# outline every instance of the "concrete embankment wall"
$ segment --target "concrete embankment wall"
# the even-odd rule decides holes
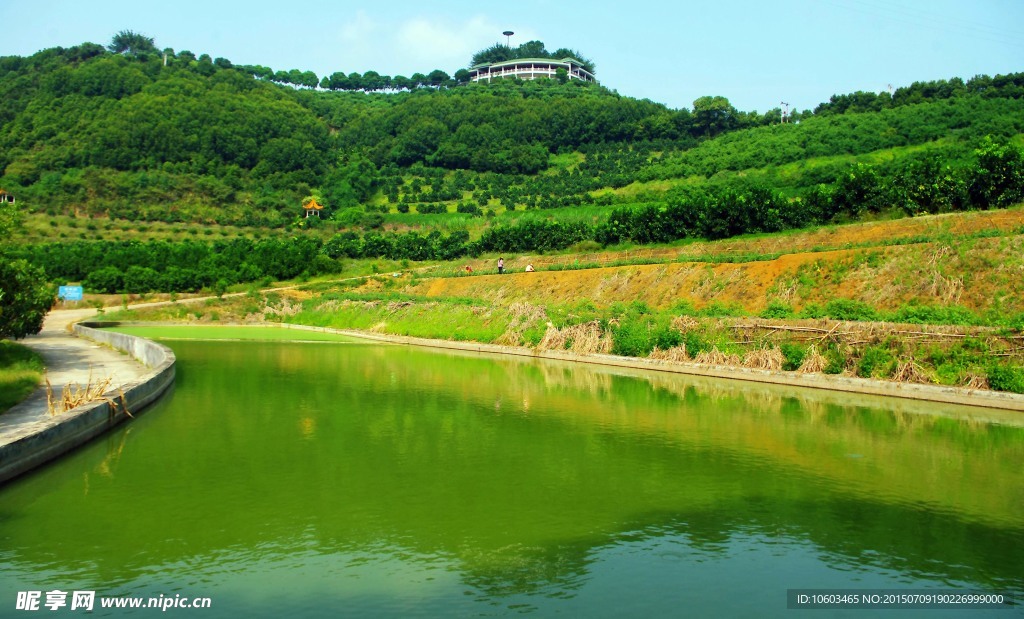
[[[114,402],[103,401],[90,403],[51,417],[51,421],[40,431],[0,447],[0,483],[9,480],[65,453],[102,434],[132,416],[139,414],[145,407],[153,402],[173,384],[175,375],[175,355],[169,348],[144,338],[95,329],[96,323],[81,323],[74,326],[74,331],[78,336],[108,345],[131,356],[152,370],[140,378],[119,386],[103,395]]]
[[[902,398],[910,400],[1011,411],[1024,412],[1024,395],[1012,393],[928,384],[909,383],[852,377],[763,370],[740,367],[707,365],[690,362],[671,362],[646,358],[628,357],[606,354],[578,354],[567,351],[547,350],[459,341],[437,340],[326,328],[282,325],[295,328],[329,331],[360,338],[392,343],[493,354],[500,354],[664,372],[803,388],[819,389],[863,395]]]
[[[333,333],[373,341],[487,354],[505,355],[619,367],[647,371],[675,373],[717,379],[735,380],[765,384],[841,392],[858,395],[876,396],[1004,411],[1024,412],[1024,395],[1011,393],[932,384],[909,383],[853,377],[764,370],[741,367],[705,365],[692,362],[673,362],[635,357],[628,357],[606,354],[580,354],[558,350],[541,350],[527,347],[490,344],[468,341],[439,340],[287,323],[260,323],[248,325],[230,325],[254,328],[280,328],[302,331]],[[129,321],[118,324],[137,326],[169,326],[164,322]]]

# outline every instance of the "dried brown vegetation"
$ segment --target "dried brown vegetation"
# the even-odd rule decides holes
[[[599,322],[595,321],[564,327],[560,329],[549,323],[547,331],[538,345],[538,350],[568,350],[577,354],[608,353],[612,347],[612,337],[610,332],[602,330]]]
[[[47,405],[48,411],[51,416],[67,412],[82,405],[97,402],[105,402],[115,409],[119,406],[128,416],[132,416],[128,409],[123,391],[119,387],[117,391],[120,399],[120,404],[106,393],[111,389],[112,377],[95,380],[91,372],[85,385],[70,383],[63,386],[59,399],[47,376],[45,380],[47,391]]]

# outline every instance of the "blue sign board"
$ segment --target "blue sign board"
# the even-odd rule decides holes
[[[58,298],[67,301],[81,301],[83,298],[83,286],[60,286],[58,292]]]

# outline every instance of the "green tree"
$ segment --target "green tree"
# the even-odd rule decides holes
[[[520,58],[546,58],[550,55],[547,51],[544,43],[538,40],[531,40],[520,45],[515,53],[515,57]]]
[[[508,45],[496,44],[495,45],[475,53],[471,59],[470,66],[486,63],[494,63],[514,59],[515,57],[513,50]]]
[[[327,175],[323,186],[324,194],[331,206],[338,209],[351,207],[366,202],[372,194],[377,184],[378,172],[375,166],[367,158],[358,155],[353,156],[337,163]]]
[[[694,100],[693,124],[694,128],[705,136],[709,138],[734,128],[737,123],[737,111],[730,103],[727,98],[720,96],[704,96]]]
[[[91,271],[85,279],[83,283],[84,287],[91,291],[95,291],[101,293],[112,294],[121,291],[124,286],[124,276],[120,268],[112,266],[104,266]]]
[[[0,203],[0,239],[9,239],[13,231],[17,229],[21,224],[20,217],[20,213],[12,203]]]
[[[833,196],[833,208],[835,213],[844,212],[856,217],[860,216],[866,211],[877,213],[890,204],[886,185],[882,183],[876,169],[869,164],[857,163],[850,167],[836,179]]]
[[[120,54],[136,56],[142,54],[157,51],[153,38],[130,30],[123,30],[114,35],[108,47],[109,51],[116,54]]]
[[[987,136],[980,148],[975,151],[977,162],[972,174],[973,178],[969,190],[970,199],[974,205],[981,208],[1004,207],[1021,200],[1024,196],[1024,151],[1011,144],[998,144]]]
[[[46,283],[44,270],[22,259],[12,260],[0,257],[0,337],[18,339],[40,331],[44,317],[51,307],[54,299],[52,288]]]
[[[450,80],[449,74],[439,69],[435,69],[428,74],[427,79],[430,86],[438,87],[443,85]]]
[[[44,317],[51,307],[54,299],[53,290],[46,281],[43,269],[34,265],[23,259],[13,259],[3,254],[0,247],[0,338],[11,338],[18,339],[40,331]],[[0,238],[10,238],[9,234],[18,224],[17,214],[11,204],[0,205]]]

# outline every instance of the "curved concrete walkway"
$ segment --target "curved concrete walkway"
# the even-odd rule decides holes
[[[84,386],[92,375],[94,382],[111,378],[111,388],[115,389],[140,378],[151,370],[128,355],[88,340],[74,336],[69,329],[70,325],[96,314],[96,309],[52,310],[46,317],[40,334],[27,337],[19,342],[33,349],[43,357],[47,377],[58,398],[67,384]],[[46,388],[43,384],[27,399],[0,415],[0,447],[37,433],[56,424],[60,418],[48,414]]]

